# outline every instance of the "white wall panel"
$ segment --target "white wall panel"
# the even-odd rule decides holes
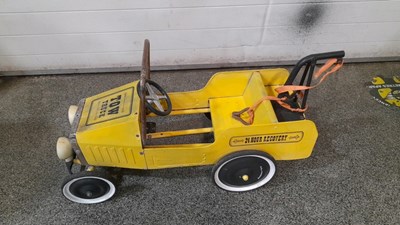
[[[95,71],[104,69],[136,67],[140,64],[142,45],[144,38],[150,39],[152,48],[152,65],[161,66],[243,63],[287,61],[295,60],[305,55],[321,51],[345,50],[349,58],[384,57],[400,57],[400,1],[358,1],[336,0],[316,2],[312,0],[204,0],[150,0],[146,1],[130,0],[109,1],[105,0],[68,1],[60,0],[0,0],[0,73],[6,74],[17,70],[22,74],[31,71],[56,71],[88,69]]]
[[[387,42],[400,40],[399,39],[400,30],[394,29],[392,27],[400,27],[400,22],[389,22],[382,26],[382,23],[372,23],[350,24],[332,24],[318,28],[318,32],[312,33],[311,34],[306,32],[302,33],[296,26],[289,26],[269,27],[265,29],[264,38],[262,44],[265,45],[291,45],[295,44],[299,45],[311,43],[312,44],[348,43],[380,42]],[[375,32],[370,32],[372,30]]]
[[[138,32],[126,32],[74,34],[41,35],[15,36],[0,36],[0,43],[4,44],[0,49],[0,55],[4,56],[34,54],[53,54],[76,53],[92,53],[137,51],[143,49],[143,40],[147,38],[151,40],[152,49],[156,50],[177,49],[190,49],[219,48],[236,47],[246,45],[257,45],[263,30],[261,27],[255,28],[248,28],[213,29],[205,30],[186,30]]]
[[[389,42],[350,43],[338,44],[327,44],[290,45],[252,46],[239,47],[235,48],[176,50],[156,50],[151,52],[152,61],[151,66],[176,65],[197,65],[208,64],[212,62],[216,64],[228,64],[239,63],[248,61],[255,62],[265,61],[265,55],[269,55],[269,61],[273,62],[286,61],[289,55],[300,55],[306,52],[332,51],[339,49],[346,49],[347,52],[351,52],[353,57],[358,58],[360,57],[380,57],[382,50],[393,56],[397,54],[400,50],[400,41]],[[132,66],[136,66],[140,65],[142,53],[141,51],[133,52],[97,53],[62,54],[58,56],[51,55],[38,55],[32,58],[30,55],[22,56],[0,56],[0,61],[4,62],[4,65],[12,65],[23,71],[28,70],[37,63],[47,61],[49,66],[43,69],[51,70],[60,69],[69,70],[77,68],[86,69],[98,68],[102,69],[107,68],[126,68],[127,65]],[[4,67],[8,71],[15,71],[14,67]],[[363,49],[369,49],[369,55],[366,56]],[[69,64],[76,65],[75,68],[71,68]],[[193,55],[195,55],[197,60],[193,61]]]
[[[59,12],[82,11],[113,10],[145,9],[179,8],[213,7],[230,6],[263,5],[269,4],[269,0],[147,0],[143,1],[135,0],[116,0],[112,1],[108,0],[67,0],[69,1],[61,0],[3,0],[0,4],[0,12],[11,13],[20,12],[24,13],[41,12]]]
[[[0,35],[25,35],[87,33],[122,32],[141,31],[168,30],[195,29],[257,27],[262,26],[263,19],[265,12],[266,6],[235,6],[233,7],[217,7],[195,8],[156,9],[104,11],[64,12],[28,13],[0,14],[0,24],[1,30]],[[10,26],[18,24],[22,26]]]
[[[323,4],[285,4],[271,5],[271,18],[268,22],[268,26],[287,26],[299,24],[299,19],[304,14],[310,13],[310,18],[318,14],[320,17],[318,22],[325,24],[334,24],[341,23],[339,24],[360,23],[375,23],[400,21],[400,1],[368,1],[346,2],[331,2],[327,1]],[[306,14],[304,18],[308,18]]]

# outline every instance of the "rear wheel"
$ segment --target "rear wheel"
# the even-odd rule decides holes
[[[215,184],[219,187],[225,190],[235,192],[240,192],[253,190],[262,186],[269,182],[276,172],[276,167],[273,158],[264,152],[256,151],[242,151],[226,156],[215,165],[212,173]]]
[[[104,173],[98,172],[92,172],[84,171],[72,175],[66,178],[63,183],[62,187],[62,191],[65,197],[70,200],[77,203],[88,204],[93,204],[103,202],[111,198],[116,192],[116,188],[112,178]]]

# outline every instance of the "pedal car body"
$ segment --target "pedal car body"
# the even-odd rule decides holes
[[[146,41],[141,79],[88,98],[82,99],[78,105],[70,108],[71,133],[68,138],[60,138],[57,144],[57,152],[60,158],[66,161],[68,170],[72,173],[71,167],[75,164],[82,165],[85,171],[73,175],[67,178],[62,187],[64,195],[70,200],[81,203],[98,203],[106,200],[114,194],[115,189],[109,176],[92,172],[94,167],[114,167],[134,169],[154,169],[209,165],[214,165],[213,174],[214,181],[220,188],[230,191],[245,191],[257,188],[268,182],[275,173],[275,160],[295,160],[309,157],[317,139],[318,133],[314,122],[306,119],[303,112],[290,111],[273,101],[263,101],[258,105],[251,125],[241,121],[247,119],[245,114],[240,120],[233,118],[232,113],[250,106],[266,96],[281,97],[274,89],[287,85],[293,75],[284,69],[272,69],[248,70],[218,73],[212,76],[203,89],[188,92],[156,93],[160,96],[168,97],[168,103],[160,97],[158,103],[148,97],[153,92],[148,84],[150,77],[149,54],[149,45]],[[169,107],[168,117],[193,114],[209,114],[212,126],[206,127],[156,132],[150,128],[147,118],[160,116],[148,110],[147,104],[151,104],[154,108],[163,110]],[[213,143],[198,143],[168,144],[168,138],[179,136],[205,134],[214,135]],[[344,52],[327,53],[322,57],[313,60],[313,64],[303,63],[308,68],[304,76],[311,74],[318,59],[343,58]],[[148,141],[154,139],[167,140],[164,144],[152,145]],[[302,108],[295,98],[290,105],[296,108]],[[305,77],[300,85],[306,85]]]
[[[232,112],[242,109],[252,104],[264,96],[273,94],[273,88],[284,85],[289,73],[283,69],[269,69],[265,70],[253,70],[218,73],[214,75],[203,89],[197,91],[169,93],[173,110],[170,115],[176,115],[211,112],[212,127],[186,130],[151,133],[146,133],[145,139],[160,138],[165,138],[173,136],[206,133],[214,133],[215,141],[212,143],[151,146],[142,145],[141,127],[145,125],[140,122],[140,98],[137,93],[136,89],[138,81],[122,86],[83,100],[79,106],[74,132],[81,151],[80,159],[89,165],[141,169],[151,169],[214,164],[224,156],[230,153],[242,150],[252,150],[256,149],[267,153],[277,160],[289,160],[306,158],[310,155],[317,138],[317,130],[313,122],[307,119],[292,121],[279,122],[276,116],[271,102],[265,102],[259,107],[253,124],[249,127],[232,118]]]

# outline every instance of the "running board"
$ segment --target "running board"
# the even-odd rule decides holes
[[[150,133],[146,135],[146,138],[149,139],[165,138],[179,136],[190,135],[197,134],[210,133],[214,131],[215,130],[211,127],[209,128],[190,129],[186,130],[170,131],[169,131],[153,133]]]

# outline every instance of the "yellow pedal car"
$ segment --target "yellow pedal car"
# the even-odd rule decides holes
[[[306,158],[310,156],[318,135],[315,124],[303,116],[309,90],[299,88],[277,93],[275,89],[289,86],[298,81],[298,87],[310,87],[314,68],[318,60],[335,59],[336,64],[342,62],[345,53],[341,51],[310,55],[299,61],[291,73],[284,69],[271,69],[249,70],[218,73],[212,76],[205,87],[196,91],[168,93],[159,85],[150,79],[150,62],[149,43],[146,39],[144,48],[141,77],[139,80],[85,99],[81,100],[77,106],[71,106],[68,113],[72,128],[69,137],[59,137],[57,144],[57,154],[60,159],[65,161],[70,174],[63,183],[62,192],[67,199],[79,203],[89,204],[102,202],[112,197],[117,190],[112,177],[103,172],[98,172],[97,167],[113,167],[146,170],[194,166],[213,165],[212,177],[218,187],[228,191],[239,192],[253,190],[266,184],[274,176],[276,169],[275,160],[292,160]],[[154,122],[148,122],[150,117],[192,115],[195,114],[207,114],[213,126],[180,130],[156,132]],[[207,134],[214,137],[210,143],[191,143],[167,144],[170,137],[198,135]],[[72,165],[81,165],[81,172],[72,173]],[[304,66],[304,71],[300,79],[294,79]],[[166,140],[161,144],[152,144],[151,140]]]

